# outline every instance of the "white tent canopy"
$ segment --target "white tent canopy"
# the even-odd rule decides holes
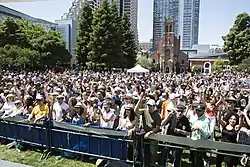
[[[137,65],[136,66],[132,68],[127,70],[128,73],[149,73],[149,70],[144,68],[140,65],[139,64]]]

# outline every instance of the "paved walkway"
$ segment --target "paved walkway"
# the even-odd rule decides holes
[[[24,165],[16,163],[8,162],[9,161],[4,161],[0,160],[0,167],[32,167],[30,166]]]

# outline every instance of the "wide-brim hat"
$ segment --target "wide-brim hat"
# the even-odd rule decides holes
[[[12,94],[9,94],[5,97],[8,98],[13,98],[16,97]]]
[[[171,95],[170,93],[169,99],[172,100],[180,97],[180,95],[173,93]]]
[[[19,100],[17,100],[13,103],[16,104],[23,103]]]
[[[149,100],[148,101],[146,104],[151,106],[155,106],[156,104],[154,100],[151,99]]]
[[[49,95],[53,96],[59,96],[59,93],[58,92],[54,92]]]
[[[227,102],[231,102],[236,103],[236,99],[234,97],[230,97],[225,100]]]
[[[83,108],[83,106],[81,102],[77,102],[77,104],[73,107],[78,108]]]
[[[125,98],[133,99],[133,95],[129,93],[128,92],[125,96]]]
[[[64,98],[64,96],[63,95],[59,95],[58,94],[57,99]]]
[[[37,100],[43,100],[43,97],[39,94],[37,94],[36,99]]]
[[[132,104],[128,104],[125,106],[125,110],[133,110],[134,109],[134,105]]]

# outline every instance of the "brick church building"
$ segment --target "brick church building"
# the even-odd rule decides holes
[[[181,73],[187,71],[188,71],[188,55],[181,51],[180,48],[180,36],[177,38],[174,34],[174,20],[166,19],[166,17],[165,16],[164,31],[164,36],[159,40],[157,45],[156,52],[153,53],[152,58],[155,62],[157,71],[165,72],[168,73],[168,72],[175,73]]]

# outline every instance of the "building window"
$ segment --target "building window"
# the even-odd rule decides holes
[[[184,64],[184,60],[181,60],[181,64],[183,65]]]

